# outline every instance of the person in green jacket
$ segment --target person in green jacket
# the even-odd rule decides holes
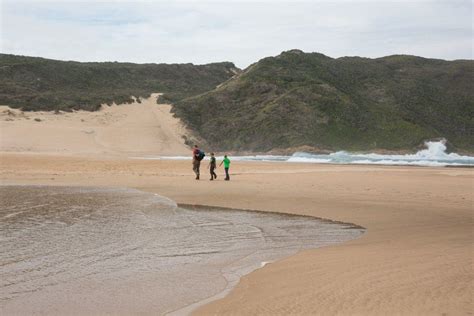
[[[230,160],[227,156],[228,155],[224,155],[224,159],[223,160],[220,164],[219,167],[223,164],[224,164],[224,167],[226,175],[225,180],[228,181],[230,180],[229,174]]]

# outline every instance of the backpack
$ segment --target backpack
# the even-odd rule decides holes
[[[204,152],[200,150],[197,156],[197,160],[202,161],[205,156],[205,152]]]

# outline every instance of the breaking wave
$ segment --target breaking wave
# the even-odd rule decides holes
[[[425,142],[426,149],[421,150],[414,154],[396,155],[379,154],[371,153],[361,154],[342,151],[329,154],[321,155],[298,152],[292,155],[287,161],[292,162],[321,163],[361,164],[397,165],[412,165],[435,166],[466,166],[474,165],[474,157],[470,156],[464,156],[454,153],[446,153],[446,144],[442,141],[436,142]]]
[[[365,153],[353,153],[345,151],[340,151],[329,154],[314,154],[303,152],[297,152],[290,156],[280,155],[261,155],[239,156],[232,156],[231,159],[237,161],[255,161],[278,162],[304,163],[355,164],[395,165],[439,166],[474,166],[474,157],[461,155],[454,153],[447,153],[446,149],[445,141],[430,141],[425,143],[426,149],[421,150],[413,154],[398,154],[391,155],[387,154]],[[140,159],[161,159],[184,160],[190,159],[190,157],[177,156],[169,157],[134,157]],[[219,156],[216,159],[220,160],[223,158]]]

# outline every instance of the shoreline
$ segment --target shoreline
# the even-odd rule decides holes
[[[353,241],[363,237],[367,233],[367,229],[354,223],[350,223],[312,216],[310,215],[298,215],[296,216],[312,218],[324,223],[347,225],[348,227],[342,229],[354,229],[361,230],[360,235],[350,240],[331,245],[315,247],[316,248],[302,249],[298,250],[295,254],[278,259],[275,261],[261,262],[261,266],[256,268],[249,272],[244,274],[235,281],[237,282],[228,282],[227,286],[222,291],[202,300],[188,305],[179,309],[166,313],[167,316],[189,315],[201,308],[217,300],[225,298],[238,284],[241,278],[252,273],[257,270],[262,269],[269,264],[274,264],[280,261],[298,254],[298,253],[306,251],[313,251],[325,247],[331,247]],[[220,207],[209,205],[201,205],[183,204],[177,203],[178,207],[189,209],[204,209],[214,211],[230,211],[235,210],[234,208]],[[294,216],[296,215],[291,213],[286,213],[245,209],[240,209],[238,211],[273,215]]]
[[[325,163],[317,162],[299,162],[293,161],[249,160],[232,160],[240,163],[251,164],[279,164],[302,165],[313,166],[311,165],[322,166],[350,166],[373,167],[375,168],[380,167],[422,168],[435,169],[451,168],[455,169],[459,168],[464,169],[474,169],[474,165],[437,165],[405,164],[398,164],[354,163],[339,163],[329,162]],[[0,156],[3,155],[35,156],[40,155],[40,156],[61,157],[92,159],[97,158],[89,153],[69,153],[47,152],[32,152],[0,151]],[[189,160],[191,158],[174,159],[176,158],[158,158],[136,157],[132,157],[123,153],[107,153],[100,156],[100,159],[109,160],[133,160],[156,161],[171,161],[184,162]],[[204,158],[203,163],[207,162],[209,159]],[[234,175],[239,175],[239,173],[234,173]]]
[[[350,226],[346,229],[361,229],[366,230],[366,228],[357,224],[348,222],[333,220],[329,218],[318,217],[311,215],[299,215],[297,216],[304,217],[318,220],[325,223],[340,224]],[[203,209],[221,211],[219,210],[226,211],[231,211],[236,209],[234,208],[217,206],[209,205],[195,204],[177,203],[178,207],[190,209]],[[263,214],[268,214],[288,216],[294,216],[295,214],[290,212],[284,213],[286,212],[265,211],[254,209],[238,209],[239,211],[246,212],[258,213]]]
[[[189,161],[134,160],[125,158],[85,157],[50,155],[25,155],[1,152],[0,175],[3,183],[70,185],[121,185],[166,196],[181,204],[194,204],[314,216],[338,221],[355,223],[368,229],[362,237],[336,246],[306,251],[266,266],[243,277],[227,296],[198,308],[194,314],[388,314],[466,314],[473,310],[472,297],[474,276],[471,269],[472,229],[472,213],[474,173],[471,168],[455,168],[359,165],[298,164],[233,161],[232,171],[237,172],[229,183],[222,182],[222,170],[218,170],[218,181],[194,181]]]
[[[239,283],[241,278],[250,274],[257,270],[262,269],[270,264],[274,264],[280,261],[305,251],[312,251],[326,247],[331,247],[346,243],[363,237],[367,233],[367,229],[361,226],[355,224],[338,221],[306,215],[296,215],[296,216],[312,218],[324,223],[345,225],[350,226],[342,229],[354,229],[361,230],[361,233],[356,237],[350,240],[330,245],[314,247],[315,248],[301,249],[291,255],[280,258],[274,261],[262,261],[260,267],[253,269],[249,272],[242,275],[232,282],[228,280],[226,288],[220,292],[215,294],[200,301],[193,303],[171,312],[166,313],[167,316],[189,315],[201,308],[213,302],[226,297]],[[202,205],[178,204],[178,207],[198,209],[204,209],[214,211],[231,211],[236,209],[231,208]],[[237,210],[239,211],[272,215],[294,216],[296,214],[266,211],[243,209]]]
[[[182,306],[174,310],[166,308],[167,304],[159,305],[169,311],[160,311],[159,314],[168,315],[186,315],[206,304],[226,296],[238,283],[241,277],[247,275],[269,263],[274,263],[305,250],[311,250],[343,243],[347,241],[359,238],[367,231],[363,228],[349,223],[336,222],[309,216],[227,208],[196,205],[178,205],[172,200],[164,196],[158,196],[155,205],[150,205],[146,202],[147,207],[143,207],[140,200],[134,200],[135,211],[128,199],[138,196],[145,201],[156,196],[155,194],[131,188],[121,187],[67,186],[41,185],[16,185],[0,184],[1,193],[6,199],[6,204],[0,203],[5,207],[6,215],[1,218],[10,224],[27,225],[24,221],[34,215],[25,210],[18,212],[14,197],[28,192],[32,198],[26,198],[29,204],[45,202],[41,197],[50,194],[48,209],[57,212],[57,206],[66,214],[70,211],[62,204],[55,204],[54,194],[64,194],[62,198],[73,202],[72,206],[76,206],[88,215],[101,216],[102,210],[95,214],[95,207],[91,207],[89,198],[85,197],[84,192],[106,199],[109,195],[122,202],[126,208],[110,206],[109,213],[103,218],[117,225],[117,218],[112,214],[122,209],[126,214],[128,220],[136,219],[133,214],[140,214],[146,210],[152,211],[150,218],[166,222],[166,219],[159,220],[162,214],[166,214],[168,203],[173,214],[177,214],[171,222],[175,224],[183,214],[196,214],[188,218],[192,221],[198,221],[198,227],[202,223],[210,225],[224,231],[233,231],[232,235],[223,234],[224,239],[234,247],[244,241],[233,234],[243,234],[239,237],[246,237],[245,247],[239,246],[232,252],[228,252],[226,248],[219,248],[220,239],[210,240],[208,238],[216,228],[209,230],[203,229],[193,237],[203,236],[204,244],[209,246],[209,251],[219,253],[205,260],[218,271],[221,278],[225,279],[225,286],[221,289],[214,282],[210,281],[205,285],[210,291],[191,291],[202,287],[189,285],[187,293],[177,292],[175,297],[176,301],[171,308],[176,308],[176,302],[181,302]],[[47,306],[51,304],[56,312],[63,311],[65,307],[55,306],[58,302],[55,298],[51,297],[51,293],[58,295],[58,291],[77,287],[77,296],[82,298],[83,309],[75,304],[75,300],[65,299],[62,304],[68,308],[76,307],[75,313],[82,313],[91,308],[95,308],[97,313],[116,313],[109,309],[105,309],[98,301],[93,306],[89,306],[90,300],[83,290],[88,287],[88,282],[80,282],[80,275],[84,272],[81,264],[72,264],[68,266],[74,276],[78,276],[78,282],[69,282],[61,277],[60,272],[57,277],[57,287],[45,287],[45,295],[41,290],[37,292],[36,287],[42,288],[42,278],[38,279],[30,285],[32,298],[28,296],[15,297],[11,289],[7,289],[2,298],[6,300],[0,309],[7,313],[49,313],[53,310]],[[214,273],[203,272],[201,264],[193,263],[196,257],[192,252],[188,255],[171,255],[171,257],[186,257],[184,264],[176,262],[175,267],[185,273],[191,271],[198,271],[197,276],[203,275],[208,277],[197,277],[197,281],[215,277]],[[111,267],[122,267],[122,276],[130,275],[131,280],[140,277],[140,273],[128,274],[128,269],[121,265],[120,257],[109,258],[101,256],[99,261],[110,260],[114,262]],[[53,275],[55,270],[64,268],[61,261],[57,262],[53,260],[48,262],[51,268],[48,273]],[[95,270],[98,279],[111,277],[104,265],[101,269]],[[41,251],[26,261],[20,260],[20,266],[42,259]],[[236,228],[247,230],[249,228],[257,228],[260,233],[256,235],[241,233]],[[145,314],[158,312],[148,306],[150,302],[144,301],[141,313],[146,310]],[[16,280],[7,286],[20,287],[22,282],[30,282],[27,275],[23,281]],[[3,271],[10,277],[19,268],[14,264],[10,268]],[[150,277],[162,272],[158,265],[150,270]],[[54,235],[63,233],[67,237],[72,237],[65,226]],[[189,245],[184,243],[182,248],[175,249],[176,253],[187,252]],[[8,243],[4,246],[13,251],[9,258],[15,258],[16,251],[12,249],[12,243]],[[86,224],[87,230],[93,230],[94,222],[88,220]],[[152,300],[155,293],[151,291],[142,294]],[[112,285],[113,279],[103,285],[105,292]],[[120,290],[120,282],[113,287],[117,289],[117,295],[125,289]],[[20,253],[33,251],[24,245]],[[283,236],[273,240],[273,235],[276,231]],[[152,242],[144,248],[149,250],[155,249]],[[186,232],[185,228],[190,223],[180,227],[181,234]],[[55,224],[51,218],[47,217],[53,230]],[[176,280],[172,283],[183,281],[181,277],[173,276]],[[164,277],[162,287],[171,282]],[[22,309],[21,305],[25,303],[29,305],[29,309]],[[73,226],[85,225],[80,221],[76,221]],[[123,239],[120,244],[130,247],[130,245]],[[21,219],[15,217],[25,213],[29,214]],[[176,241],[181,240],[178,233],[172,240]],[[167,248],[166,244],[158,243],[159,248]],[[44,270],[40,265],[35,265],[38,271]],[[38,242],[34,248],[41,248],[42,243]],[[41,235],[44,240],[48,240],[48,234]],[[168,250],[164,250],[164,256],[170,256]],[[68,242],[64,242],[63,248],[68,249]],[[125,229],[120,233],[129,234],[129,230]],[[12,205],[16,205],[12,212],[8,211]],[[106,234],[115,234],[115,230],[111,230]],[[208,295],[199,298],[198,293]],[[128,304],[123,306],[130,312],[134,311],[127,308]],[[231,221],[227,222],[225,217],[231,217]],[[67,214],[63,217],[60,223],[67,218]],[[16,241],[29,242],[20,238]],[[88,248],[86,246],[83,250],[87,253]],[[127,296],[121,299],[131,300]],[[1,225],[8,230],[8,225]],[[35,196],[38,192],[42,192],[39,196]],[[131,245],[136,246],[136,240]],[[91,241],[95,238],[93,233]],[[76,258],[79,263],[81,258]],[[193,297],[198,299],[193,302]],[[162,224],[155,227],[163,227]],[[108,297],[106,293],[103,299]],[[127,288],[126,293],[131,290]],[[103,210],[103,206],[98,208]],[[29,228],[34,229],[34,225]],[[46,231],[50,229],[46,226]],[[50,250],[53,254],[55,250]],[[233,253],[230,258],[229,253]],[[157,278],[158,283],[161,278]],[[5,257],[6,253],[1,256]]]

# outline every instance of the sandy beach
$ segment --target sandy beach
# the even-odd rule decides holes
[[[239,284],[224,298],[202,306],[194,312],[198,315],[333,315],[464,315],[473,313],[473,212],[474,170],[470,168],[444,168],[348,165],[326,165],[295,163],[232,162],[230,182],[223,182],[223,170],[219,168],[217,181],[208,182],[206,171],[207,162],[203,162],[203,180],[195,182],[190,161],[133,159],[139,155],[189,154],[182,137],[185,132],[165,107],[146,102],[122,107],[111,107],[100,112],[67,114],[7,112],[8,108],[2,108],[1,130],[0,176],[2,184],[34,184],[127,187],[160,194],[181,203],[307,215],[356,224],[368,229],[362,237],[340,245],[305,251],[257,270],[242,278]],[[159,117],[159,123],[149,117]]]
[[[232,167],[233,175],[231,182],[194,181],[190,162],[184,161],[141,160],[121,158],[94,158],[31,154],[3,153],[0,168],[2,183],[11,184],[89,185],[130,187],[161,194],[181,203],[219,206],[308,215],[358,224],[368,229],[366,234],[356,240],[337,246],[302,252],[294,256],[267,266],[244,277],[236,288],[226,297],[202,307],[195,312],[202,315],[217,314],[442,314],[456,315],[471,313],[473,284],[472,259],[472,212],[474,175],[472,169],[399,167],[306,165],[302,164],[235,162]]]

